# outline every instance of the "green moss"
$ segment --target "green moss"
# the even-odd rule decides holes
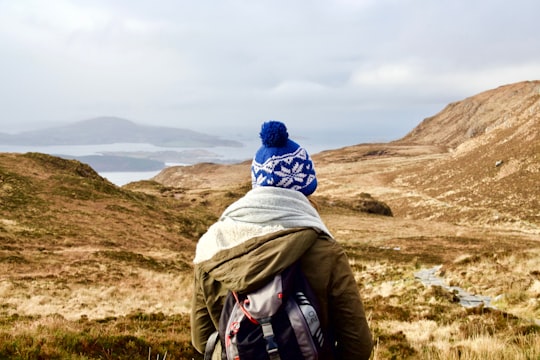
[[[0,168],[0,209],[8,212],[15,211],[20,211],[32,206],[37,206],[41,207],[46,206],[46,202],[35,196],[35,192],[38,190],[29,177],[23,176]]]
[[[196,352],[190,343],[189,334],[189,315],[177,315],[167,316],[162,314],[136,313],[124,317],[90,320],[84,317],[77,321],[68,321],[58,315],[26,317],[22,316],[3,317],[0,321],[0,359],[30,360],[47,359],[113,359],[118,360],[147,359],[150,353],[154,358],[162,359],[166,353],[168,359],[190,359],[199,360],[203,357]],[[24,325],[27,330],[23,332],[12,332],[14,324]]]

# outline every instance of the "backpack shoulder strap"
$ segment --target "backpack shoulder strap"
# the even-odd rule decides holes
[[[211,360],[218,341],[219,341],[219,335],[218,331],[214,331],[209,337],[206,344],[204,355],[204,360]]]

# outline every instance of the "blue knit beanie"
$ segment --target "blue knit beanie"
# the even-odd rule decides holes
[[[262,141],[262,146],[256,153],[251,165],[252,187],[254,188],[262,186],[272,186],[291,189],[299,191],[308,196],[316,190],[317,182],[313,163],[310,158],[306,150],[290,139],[285,125],[278,121],[264,122],[261,128],[260,137]]]

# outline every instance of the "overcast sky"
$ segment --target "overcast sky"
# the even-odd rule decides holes
[[[286,122],[291,133],[323,131],[330,135],[346,134],[356,142],[390,140],[403,136],[426,117],[434,115],[450,103],[505,84],[540,79],[540,0],[332,0],[223,0],[205,1],[159,0],[0,0],[0,121],[4,132],[82,120],[99,116],[118,116],[140,123],[189,128],[200,131],[259,127],[264,120],[277,119]]]

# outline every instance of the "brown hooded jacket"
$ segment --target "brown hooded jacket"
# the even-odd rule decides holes
[[[253,290],[263,285],[273,276],[299,259],[305,276],[319,299],[322,309],[320,316],[321,324],[333,333],[336,341],[335,358],[356,360],[369,359],[373,346],[372,339],[357,285],[344,250],[337,242],[328,236],[311,228],[294,228],[276,232],[268,235],[253,238],[229,249],[220,250],[211,258],[195,265],[195,282],[191,318],[192,343],[199,352],[204,352],[207,339],[218,327],[221,309],[228,290],[242,292]]]

